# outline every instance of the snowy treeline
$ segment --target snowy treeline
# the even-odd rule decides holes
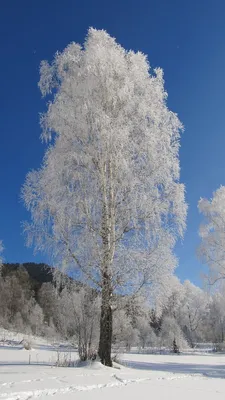
[[[117,352],[122,348],[129,350],[134,346],[144,351],[148,348],[165,348],[172,351],[178,351],[188,347],[194,347],[196,342],[203,342],[222,343],[224,339],[225,321],[225,285],[221,285],[220,289],[210,295],[188,281],[181,284],[177,278],[172,278],[171,283],[171,288],[164,305],[159,310],[155,309],[141,296],[128,296],[124,297],[116,296],[114,300],[112,345]],[[75,282],[60,290],[52,283],[44,283],[35,295],[31,288],[29,276],[22,266],[18,270],[4,278],[0,277],[0,319],[1,327],[14,329],[22,333],[30,333],[43,336],[52,339],[56,338],[70,341],[74,345],[78,347],[80,359],[92,358],[97,353],[99,337],[99,325],[101,305],[99,292],[87,286],[78,286]]]

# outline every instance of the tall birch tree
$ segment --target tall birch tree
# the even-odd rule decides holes
[[[112,318],[113,292],[122,295],[135,293],[146,285],[160,284],[163,276],[165,282],[172,273],[176,265],[173,249],[177,239],[183,235],[187,208],[184,197],[184,185],[179,182],[179,142],[182,126],[176,114],[168,110],[166,103],[167,95],[164,89],[163,73],[161,69],[151,70],[146,56],[139,52],[127,51],[104,31],[90,28],[83,47],[72,42],[61,53],[57,52],[51,65],[46,61],[41,62],[39,86],[43,96],[48,96],[47,111],[41,116],[42,140],[51,141],[40,169],[29,173],[24,184],[22,194],[26,207],[31,213],[31,222],[23,224],[30,244],[34,243],[36,250],[49,250],[57,265],[74,269],[80,279],[94,285],[101,293],[101,307],[99,355],[103,364],[111,366]]]

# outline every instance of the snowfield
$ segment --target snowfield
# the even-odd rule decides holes
[[[225,399],[225,355],[162,355],[126,354],[120,357],[123,367],[115,364],[116,368],[107,368],[96,362],[82,366],[78,364],[76,367],[56,367],[57,360],[61,362],[69,360],[74,363],[78,358],[77,353],[63,346],[59,347],[47,344],[40,340],[33,343],[32,350],[25,350],[19,340],[6,340],[0,344],[0,400],[52,399],[56,400],[89,399],[136,399],[142,396],[143,398],[181,400],[204,400]]]

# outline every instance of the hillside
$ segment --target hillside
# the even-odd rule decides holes
[[[18,269],[23,268],[28,272],[30,279],[31,279],[41,284],[49,282],[53,282],[53,275],[54,269],[48,265],[43,263],[39,263],[29,262],[27,263],[7,263],[3,264],[2,273],[3,277],[16,272]]]
[[[28,273],[31,279],[32,279],[40,283],[40,284],[49,282],[53,282],[53,275],[54,269],[48,265],[43,263],[39,263],[29,262],[27,263],[7,263],[3,264],[3,266],[2,273],[4,277],[16,271],[20,268],[23,267]]]
[[[29,262],[27,263],[4,263],[2,269],[2,277],[4,278],[8,276],[16,275],[19,281],[23,280],[23,274],[21,274],[22,271],[26,272],[26,276],[28,273],[30,286],[34,292],[36,297],[38,291],[44,283],[54,283],[54,268],[44,263],[39,263]],[[75,280],[68,276],[59,272],[61,275],[63,284],[62,286],[68,285],[71,283],[75,284]],[[76,282],[77,286],[81,286],[81,282]]]
[[[14,275],[18,278],[20,282],[24,279],[23,276],[25,275],[20,272],[26,272],[28,275],[29,282],[31,289],[35,292],[35,296],[43,283],[53,283],[54,278],[53,273],[54,269],[48,265],[41,263],[37,263],[30,262],[22,264],[18,263],[7,263],[3,264],[2,270],[2,274],[3,278]],[[27,275],[26,278],[27,281]]]

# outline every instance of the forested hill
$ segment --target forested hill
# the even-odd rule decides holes
[[[48,265],[41,263],[28,262],[23,264],[19,263],[7,263],[3,264],[2,271],[2,277],[5,278],[9,276],[15,276],[18,280],[23,287],[26,282],[36,295],[38,291],[41,287],[43,283],[53,283],[53,273],[54,269]]]
[[[2,271],[2,277],[5,278],[9,276],[15,275],[22,285],[25,281],[29,280],[30,286],[36,295],[38,291],[44,283],[54,283],[54,268],[44,263],[39,263],[30,262],[26,263],[7,263],[3,264]],[[62,278],[63,286],[67,285],[74,281],[73,279],[63,274],[62,273]],[[80,283],[76,282],[79,287]]]
[[[53,273],[54,269],[48,265],[43,263],[39,263],[29,262],[27,263],[7,263],[3,264],[2,274],[4,278],[5,277],[10,274],[16,273],[19,270],[24,268],[28,273],[31,279],[36,281],[41,284],[49,282],[53,282]]]

